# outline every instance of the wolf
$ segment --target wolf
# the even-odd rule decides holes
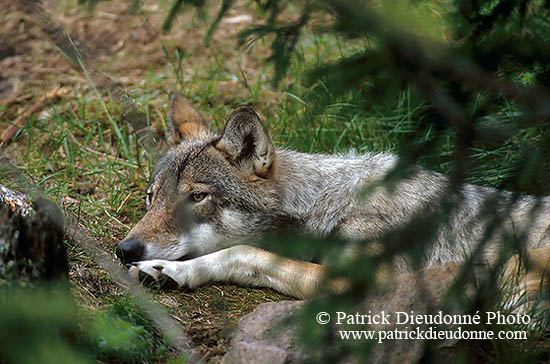
[[[284,294],[298,298],[311,297],[326,289],[344,290],[347,282],[338,279],[326,280],[327,268],[320,264],[283,257],[253,245],[266,233],[290,230],[319,237],[333,237],[343,254],[355,255],[360,249],[370,249],[373,254],[384,252],[386,237],[394,231],[404,229],[417,219],[427,228],[434,227],[430,246],[422,253],[421,267],[464,261],[481,246],[480,261],[488,264],[497,260],[502,240],[522,242],[519,250],[529,250],[548,245],[550,241],[550,198],[529,196],[467,184],[454,184],[447,176],[416,166],[411,167],[397,179],[390,178],[400,166],[398,157],[390,153],[379,153],[336,155],[308,154],[274,146],[258,115],[250,106],[239,106],[232,111],[222,133],[214,131],[185,97],[176,94],[171,101],[172,134],[169,138],[169,149],[158,163],[146,192],[146,213],[116,248],[116,254],[134,276],[147,275],[157,280],[169,277],[180,287],[192,288],[211,282],[229,282],[247,286],[269,287]],[[395,261],[396,271],[403,272],[413,269],[407,258]],[[397,235],[403,245],[415,244],[415,235]],[[489,229],[496,215],[500,223]]]

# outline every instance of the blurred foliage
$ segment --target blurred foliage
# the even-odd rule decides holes
[[[486,170],[491,162],[497,160],[501,165],[488,167],[505,171],[497,181],[482,181],[494,186],[527,193],[548,194],[546,181],[550,175],[548,149],[543,142],[547,139],[548,106],[545,101],[550,72],[549,51],[546,43],[550,37],[549,2],[520,0],[483,2],[469,1],[355,1],[351,0],[305,1],[300,5],[284,0],[257,1],[255,3],[260,22],[239,34],[240,45],[249,47],[263,37],[271,41],[272,54],[265,60],[273,65],[273,85],[277,86],[288,73],[292,58],[301,54],[296,48],[304,31],[313,31],[316,35],[333,34],[345,41],[364,40],[364,48],[329,63],[318,64],[306,70],[305,85],[312,90],[307,96],[309,120],[323,113],[328,106],[338,103],[355,105],[370,114],[389,115],[405,94],[413,113],[407,117],[413,121],[412,130],[402,134],[401,148],[411,161],[418,160],[437,170],[449,172],[454,162],[453,154],[463,145],[466,154],[474,154],[456,173],[461,174],[467,171]],[[174,1],[165,23],[165,30],[169,30],[180,12],[205,5],[202,1]],[[231,9],[232,1],[223,1],[205,39],[209,40],[221,18]],[[296,13],[300,16],[288,16],[290,7]],[[532,153],[537,147],[542,153]]]
[[[153,358],[160,358],[167,348],[162,340],[154,337],[151,333],[155,331],[146,317],[128,298],[120,297],[104,311],[92,312],[77,306],[66,284],[57,283],[23,287],[3,285],[0,289],[0,324],[0,362],[4,364],[45,363],[92,363],[97,361],[138,363],[147,363]]]
[[[435,2],[426,0],[402,1],[361,1],[347,0],[305,1],[297,7],[294,2],[281,0],[255,0],[259,23],[239,34],[240,45],[249,47],[263,37],[270,42],[272,54],[265,60],[273,66],[272,85],[280,88],[291,69],[295,58],[300,56],[299,45],[305,29],[321,36],[327,34],[335,35],[343,42],[363,41],[364,47],[351,54],[342,54],[333,61],[320,63],[304,70],[303,85],[310,90],[304,98],[306,119],[313,120],[332,106],[339,105],[340,116],[347,116],[343,105],[351,105],[360,112],[355,115],[379,115],[387,124],[387,131],[398,133],[401,165],[417,162],[439,171],[449,172],[453,183],[476,182],[523,193],[550,195],[550,92],[550,46],[550,2],[539,0],[495,0],[487,2],[466,0]],[[426,248],[432,241],[432,233],[447,217],[430,215],[430,219],[414,220],[412,224],[389,234],[383,240],[385,249],[377,256],[359,256],[332,266],[332,275],[349,278],[354,289],[345,294],[311,302],[304,312],[303,338],[318,349],[318,354],[326,362],[334,362],[352,356],[362,363],[369,354],[369,346],[362,343],[336,347],[331,332],[315,324],[314,314],[336,308],[345,311],[374,290],[374,273],[379,265],[390,260],[397,254],[408,254],[414,262],[420,261]],[[137,356],[141,360],[149,357],[151,340],[140,327],[128,320],[133,314],[115,309],[119,318],[112,320],[113,313],[99,314],[92,325],[94,334],[90,340],[102,355]],[[464,287],[468,280],[468,274],[461,275],[448,294],[447,305],[460,305],[463,312],[484,310],[497,304],[500,294],[494,284],[499,266],[487,273],[473,297],[464,297]],[[333,237],[330,244],[312,238],[279,236],[268,246],[289,256],[331,257],[335,255]],[[499,355],[499,362],[537,362],[549,355],[544,348],[536,348],[527,355],[523,348],[502,341],[489,343],[479,351],[516,354]],[[51,347],[60,352],[75,356],[75,363],[80,362],[73,350],[59,339],[61,331],[74,327],[74,309],[67,308],[69,316],[51,315]],[[67,304],[47,298],[56,306],[42,306],[35,312],[19,303],[13,309],[21,315],[0,326],[0,334],[7,337],[0,345],[10,345],[15,336],[3,328],[13,328],[25,315],[47,317],[46,310],[57,310]],[[207,2],[174,0],[164,23],[165,32],[177,23],[177,15],[191,7],[200,10]],[[224,0],[205,37],[206,43],[212,38],[220,21],[231,9],[232,1]],[[39,353],[21,351],[21,357],[8,357],[5,346],[2,350],[6,362],[27,362],[26,356]],[[39,321],[29,323],[29,331],[21,334],[33,342]],[[392,115],[405,103],[409,111],[405,118]],[[511,238],[501,256],[503,261],[516,244]],[[461,358],[465,362],[479,358],[480,354],[470,351]],[[487,227],[487,236],[499,223],[497,215]],[[464,273],[472,269],[475,255],[464,267]],[[289,17],[287,10],[298,8],[298,16]],[[130,6],[135,13],[141,2],[134,0]],[[404,178],[406,174],[395,172],[390,178]],[[97,0],[81,0],[92,7]],[[494,179],[478,177],[485,172]],[[281,238],[287,242],[281,250]],[[413,239],[417,244],[405,245]]]
[[[74,333],[78,332],[78,309],[70,297],[67,287],[48,287],[48,289],[40,288],[12,289],[8,288],[0,290],[0,312],[9,314],[0,314],[0,361],[7,364],[18,363],[59,363],[59,359],[76,364],[93,362],[67,342],[75,339]]]
[[[286,1],[256,1],[259,17],[266,22],[243,31],[239,37],[241,44],[252,44],[261,38],[270,38],[272,53],[266,60],[273,64],[273,86],[278,86],[287,74],[303,30],[309,27],[319,34],[335,34],[345,41],[363,40],[367,46],[354,53],[308,69],[305,84],[313,91],[305,101],[309,106],[310,120],[334,103],[350,103],[370,113],[389,114],[405,93],[413,113],[409,116],[411,131],[402,135],[399,149],[401,162],[389,179],[407,178],[404,165],[419,161],[433,168],[450,172],[454,186],[468,179],[468,174],[477,169],[486,169],[491,159],[502,159],[498,154],[506,154],[505,164],[490,167],[507,169],[506,176],[493,185],[514,191],[542,195],[549,194],[550,163],[548,123],[550,119],[548,40],[550,33],[550,8],[548,2],[519,0],[483,2],[460,0],[437,4],[427,1],[349,1],[305,1],[298,18],[288,19],[284,10],[292,4]],[[414,262],[421,262],[434,237],[433,231],[446,222],[448,216],[429,215],[415,219],[408,225],[388,234],[382,241],[383,251],[377,256],[360,255],[332,267],[333,276],[348,278],[354,288],[342,296],[333,296],[310,303],[304,313],[302,337],[315,348],[314,359],[333,362],[354,358],[361,362],[369,358],[369,345],[362,342],[337,345],[332,331],[315,325],[315,314],[321,311],[352,310],[353,305],[375,290],[374,273],[379,265],[392,260],[396,255],[405,254]],[[501,293],[494,283],[499,275],[499,267],[517,247],[517,240],[509,236],[503,243],[500,262],[485,274],[473,296],[465,296],[464,291],[481,249],[476,250],[449,292],[444,309],[470,313],[490,310],[500,303]],[[499,362],[536,362],[548,355],[545,348],[536,349],[526,354],[523,347],[495,341],[468,348],[457,356],[465,362],[498,352]],[[308,238],[277,237],[266,244],[269,248],[291,256],[335,257],[333,236],[327,244]],[[485,201],[488,221],[485,243],[501,222],[497,216],[491,216],[491,201]],[[543,340],[543,330],[531,334],[532,341]],[[225,3],[213,26],[229,8]],[[450,199],[447,203],[451,212],[457,205]],[[486,153],[484,158],[475,157],[475,153]]]

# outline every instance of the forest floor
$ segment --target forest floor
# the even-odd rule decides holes
[[[333,92],[319,79],[309,80],[307,71],[362,52],[377,43],[367,38],[345,39],[325,30],[330,22],[322,12],[313,14],[298,43],[286,75],[275,89],[272,84],[274,66],[266,60],[271,56],[273,35],[258,39],[247,38],[239,44],[239,34],[254,25],[265,23],[266,13],[257,9],[256,1],[237,1],[219,24],[209,43],[204,41],[221,2],[213,2],[200,10],[187,5],[168,33],[161,31],[172,1],[143,2],[137,14],[129,10],[129,2],[97,1],[93,9],[74,0],[54,0],[44,3],[45,18],[24,10],[20,1],[0,0],[0,128],[3,132],[18,120],[23,121],[13,139],[3,145],[0,161],[0,183],[33,196],[46,196],[79,217],[80,221],[112,256],[117,245],[144,214],[145,190],[157,160],[166,149],[165,139],[169,129],[168,106],[170,95],[176,91],[183,92],[214,129],[221,131],[233,107],[242,104],[252,105],[264,121],[275,145],[307,152],[336,152],[399,151],[401,145],[422,149],[437,138],[437,146],[419,154],[417,163],[446,174],[453,168],[455,141],[452,127],[434,133],[432,126],[422,129],[417,122],[427,105],[406,86],[390,95],[372,95],[389,102],[383,106],[378,100],[366,100],[368,82],[363,80],[344,93]],[[206,362],[219,362],[226,350],[239,319],[262,303],[291,299],[272,290],[214,284],[191,291],[149,290],[153,296],[186,331]],[[95,359],[109,363],[142,362],[168,362],[175,359],[156,330],[110,274],[99,267],[81,248],[67,241],[72,292],[84,316],[108,312],[145,328],[155,338],[138,359],[127,360],[103,356]],[[501,188],[520,163],[519,152],[533,142],[532,129],[523,127],[499,145],[474,149],[465,182]],[[84,62],[75,65],[54,43],[57,25],[84,51]],[[448,40],[440,9],[447,2],[427,4],[425,10],[437,26],[432,27],[444,43]],[[298,19],[301,8],[288,4],[276,22],[287,24]],[[489,120],[513,119],[515,110],[507,104]],[[4,173],[4,157],[21,170],[21,174]],[[44,97],[53,91],[59,95],[54,101]]]
[[[270,53],[266,41],[258,41],[250,52],[237,44],[237,33],[254,22],[255,10],[243,5],[236,5],[221,23],[208,46],[203,42],[215,9],[209,7],[202,19],[192,7],[177,19],[172,31],[165,34],[160,29],[170,7],[159,2],[145,3],[137,15],[130,14],[127,2],[99,2],[93,11],[70,0],[61,0],[44,4],[47,14],[86,49],[86,68],[106,73],[135,100],[147,123],[139,129],[120,120],[127,111],[101,90],[101,98],[84,72],[69,61],[52,42],[39,19],[24,12],[17,1],[0,0],[0,106],[0,129],[5,130],[18,116],[27,112],[47,93],[59,87],[63,88],[62,98],[55,102],[47,101],[32,114],[10,144],[4,147],[5,156],[27,173],[46,196],[57,201],[59,205],[78,214],[81,221],[110,252],[114,249],[144,212],[144,192],[155,161],[165,147],[162,141],[168,127],[167,106],[170,93],[179,89],[195,101],[198,109],[220,129],[231,107],[246,101],[255,105],[260,113],[280,102],[280,96],[267,85],[264,60]],[[289,298],[268,289],[243,288],[231,285],[211,285],[191,292],[153,291],[155,297],[185,329],[206,360],[218,361],[225,352],[229,337],[239,318],[250,312],[259,304]],[[75,246],[69,246],[70,278],[74,294],[81,306],[92,311],[101,310],[115,303],[125,302],[124,294],[111,277]],[[111,117],[122,125],[122,139],[107,119]],[[4,179],[2,183],[21,189],[21,183]],[[255,80],[253,90],[244,85],[247,79]]]

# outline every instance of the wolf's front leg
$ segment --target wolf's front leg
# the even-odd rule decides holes
[[[165,276],[172,278],[181,287],[194,288],[209,282],[226,282],[271,288],[285,294],[298,298],[307,298],[319,293],[325,274],[325,268],[317,264],[288,259],[255,247],[239,245],[186,261],[148,260],[135,263],[130,269],[130,275],[138,277],[140,271],[158,280]],[[328,285],[329,289],[340,290],[342,284],[333,282]]]

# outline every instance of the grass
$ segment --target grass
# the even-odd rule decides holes
[[[452,170],[455,136],[449,128],[439,128],[436,122],[426,120],[426,106],[407,88],[394,94],[388,105],[374,106],[367,102],[361,88],[338,96],[321,80],[308,80],[306,71],[319,65],[335,61],[370,46],[367,40],[345,40],[308,29],[301,40],[286,77],[277,91],[271,87],[272,67],[265,65],[264,60],[269,51],[269,38],[258,40],[249,51],[237,48],[234,28],[222,23],[214,35],[210,48],[204,49],[202,41],[210,22],[186,15],[178,19],[178,29],[147,44],[147,51],[142,51],[138,43],[126,38],[128,44],[115,53],[103,53],[98,47],[98,64],[117,78],[126,78],[125,86],[139,106],[146,127],[136,130],[132,124],[124,121],[125,109],[76,71],[68,71],[67,81],[55,75],[54,81],[72,89],[72,97],[47,108],[45,112],[30,118],[6,151],[20,168],[29,174],[49,198],[56,200],[61,206],[78,214],[89,230],[111,251],[144,213],[144,192],[156,160],[164,148],[163,139],[169,125],[167,105],[170,93],[178,89],[187,95],[206,119],[220,131],[232,108],[243,103],[251,104],[264,120],[277,146],[308,152],[332,153],[393,151],[399,153],[418,152],[418,162],[429,168],[446,173]],[[195,344],[199,346],[208,359],[219,360],[226,348],[229,333],[239,318],[261,303],[287,298],[270,290],[242,288],[229,285],[214,285],[191,292],[154,292],[159,301],[188,328]],[[75,246],[69,246],[72,291],[81,306],[98,313],[95,323],[103,333],[112,329],[100,327],[114,316],[115,329],[142,339],[136,355],[117,359],[142,362],[162,360],[163,343],[147,320],[141,316],[112,280]],[[511,180],[532,144],[533,127],[520,127],[496,145],[473,145],[466,181],[482,185],[520,189],[522,185]],[[120,17],[123,21],[118,29],[115,21],[107,24],[106,32],[115,44],[117,31],[134,32],[140,37],[145,18],[157,28],[169,4],[160,3],[155,9],[145,7],[140,16],[127,18],[121,5],[113,3],[98,4],[95,17]],[[60,16],[68,22],[70,30],[79,31],[73,20],[87,11],[68,1],[59,1]],[[53,55],[51,44],[32,56],[57,65],[65,62]],[[0,105],[0,116],[6,126],[19,110],[13,105]],[[24,85],[24,91],[39,97],[52,79],[44,79],[42,83]],[[507,105],[493,114],[494,119],[514,121],[514,108]],[[247,3],[237,6],[230,15],[254,14],[252,7]],[[21,182],[4,176],[0,182],[18,188]],[[99,355],[102,361],[113,361],[112,352]],[[480,125],[491,124],[491,119],[481,120]],[[21,110],[29,107],[30,102],[21,105]],[[29,29],[38,26],[29,20]]]

